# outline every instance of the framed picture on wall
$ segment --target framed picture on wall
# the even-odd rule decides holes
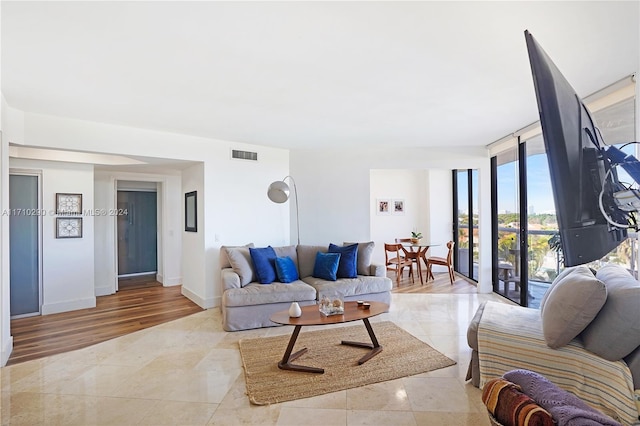
[[[82,213],[82,194],[66,193],[56,193],[56,214],[69,215],[78,215]]]
[[[391,214],[391,201],[388,199],[377,199],[376,202],[376,211],[378,215],[387,215]]]
[[[82,238],[82,218],[76,217],[57,217],[56,220],[56,238]]]
[[[197,191],[193,191],[185,194],[185,231],[190,232],[197,232]]]
[[[399,215],[403,215],[405,212],[405,203],[403,199],[394,199],[393,202],[393,214]]]

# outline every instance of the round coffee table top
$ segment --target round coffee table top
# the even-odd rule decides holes
[[[301,307],[302,311],[302,315],[296,318],[289,316],[288,310],[278,312],[269,317],[272,322],[285,325],[299,325],[303,326],[316,325],[322,325],[342,323],[359,320],[372,317],[388,311],[389,305],[385,303],[373,301],[369,302],[365,300],[365,302],[370,304],[370,308],[366,309],[359,307],[356,301],[344,302],[344,313],[334,315],[326,316],[319,311],[319,306],[316,304]]]

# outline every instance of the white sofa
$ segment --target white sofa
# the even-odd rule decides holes
[[[357,254],[357,278],[339,278],[335,281],[314,277],[313,273],[317,252],[328,252],[328,246],[296,245],[273,248],[277,256],[290,257],[294,262],[300,279],[289,283],[275,282],[264,284],[257,283],[255,270],[248,250],[253,244],[241,247],[221,247],[221,262],[222,298],[221,307],[224,331],[233,331],[275,326],[269,319],[273,313],[288,309],[291,303],[295,301],[301,306],[315,304],[322,295],[339,295],[346,301],[362,300],[371,301],[378,301],[390,304],[392,283],[386,276],[385,265],[371,264],[371,257],[374,247],[374,242],[358,243]]]
[[[542,375],[561,388],[574,394],[591,406],[625,425],[639,425],[640,375],[640,283],[621,267],[610,265],[599,270],[595,276],[590,272],[584,273],[584,266],[567,269],[554,281],[542,300],[540,310],[498,302],[486,302],[480,306],[468,329],[467,339],[473,353],[466,378],[481,389],[488,381],[514,369],[530,370]],[[576,273],[581,269],[582,275]]]

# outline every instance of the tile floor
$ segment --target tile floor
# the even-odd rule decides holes
[[[278,327],[230,333],[222,331],[219,309],[213,309],[83,349],[7,367],[0,368],[1,388],[0,408],[2,425],[255,425],[490,425],[480,397],[480,391],[463,380],[471,354],[466,342],[466,328],[481,300],[504,300],[494,294],[393,294],[391,312],[375,317],[372,321],[392,321],[456,361],[457,365],[423,374],[311,398],[266,406],[252,406],[246,397],[243,373],[237,342],[241,338],[290,333],[291,327]]]

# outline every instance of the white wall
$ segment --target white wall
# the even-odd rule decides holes
[[[441,182],[449,169],[479,169],[480,203],[480,224],[479,229],[480,247],[479,292],[491,292],[491,256],[490,161],[485,147],[428,148],[404,148],[401,155],[396,147],[386,149],[348,150],[297,150],[291,152],[291,173],[296,179],[300,193],[301,231],[304,243],[323,244],[333,241],[371,241],[371,226],[370,171],[383,169],[430,170],[429,180],[430,219],[429,230],[430,238],[437,238],[446,229],[447,241],[451,234],[451,194],[444,199],[439,193],[437,187],[451,187],[450,175],[445,182]],[[431,169],[443,171],[432,176]],[[377,253],[384,250],[376,246]]]
[[[431,248],[428,255],[446,257],[447,253],[446,242],[452,239],[453,223],[452,224],[453,211],[452,174],[451,170],[434,169],[429,171],[428,191],[430,200],[429,211],[429,233],[431,240],[440,244]],[[439,272],[447,271],[445,267],[434,265],[434,272]]]
[[[37,170],[42,172],[42,209],[47,213],[42,219],[42,294],[43,298],[42,313],[49,314],[84,308],[95,307],[94,280],[94,216],[90,214],[82,215],[82,238],[56,238],[56,193],[82,193],[82,210],[93,211],[94,205],[93,165],[32,160],[10,159],[10,169],[20,169]]]
[[[4,215],[0,215],[0,366],[4,366],[8,360],[13,348],[13,341],[10,331],[10,281],[9,266],[10,262],[9,255],[9,217]],[[2,93],[0,91],[0,211],[4,211],[9,208],[9,172],[8,139],[5,134],[7,128],[6,123],[6,112],[8,108],[6,101]],[[2,6],[0,2],[0,17],[1,15]]]
[[[429,205],[427,186],[429,171],[423,170],[370,170],[370,214],[371,238],[379,249],[374,252],[373,261],[377,263],[384,263],[385,258],[383,248],[385,243],[393,243],[396,238],[410,238],[412,231],[417,230],[423,234],[424,241],[432,242],[428,227]],[[377,201],[381,199],[392,200],[400,199],[404,200],[405,210],[403,214],[396,214],[392,211],[390,215],[382,215],[377,213]]]
[[[207,296],[207,279],[205,266],[206,260],[205,235],[205,211],[206,201],[204,185],[204,164],[200,163],[183,170],[181,190],[182,195],[196,190],[196,208],[197,232],[185,231],[185,213],[182,211],[182,245],[183,249],[181,254],[183,267],[182,276],[182,293],[202,306],[209,307],[215,306],[212,298]]]
[[[10,262],[9,253],[10,249],[9,244],[9,216],[2,214],[0,216],[0,366],[4,366],[8,360],[13,348],[13,340],[10,331]],[[0,132],[0,211],[4,212],[9,210],[9,172],[8,139],[4,133],[7,106],[4,97],[0,95],[0,102],[2,110],[0,121],[2,128]]]
[[[198,220],[203,222],[204,257],[201,263],[205,273],[198,281],[187,283],[188,296],[202,307],[219,306],[221,291],[219,271],[219,249],[221,245],[232,245],[248,243],[280,245],[289,242],[289,204],[277,205],[270,202],[266,196],[266,189],[271,181],[283,179],[289,172],[289,154],[287,150],[240,143],[153,131],[22,112],[9,107],[10,142],[20,145],[91,152],[195,161],[204,164],[202,199],[204,216]],[[230,159],[231,148],[258,152],[258,162]],[[174,204],[173,214],[181,214],[184,202],[181,194],[180,201]],[[174,229],[174,235],[182,232],[183,227]],[[163,223],[175,223],[171,218]],[[166,185],[175,185],[170,179]],[[181,183],[176,186],[181,192]],[[164,240],[165,245],[172,243]],[[174,256],[179,260],[183,256]]]
[[[100,215],[94,217],[94,257],[95,261],[94,266],[94,291],[96,296],[106,295],[115,293],[117,277],[116,268],[115,243],[116,238],[115,227],[115,218],[111,215]],[[114,205],[114,192],[113,181],[108,173],[94,172],[94,205],[96,210],[101,211],[113,211]]]

